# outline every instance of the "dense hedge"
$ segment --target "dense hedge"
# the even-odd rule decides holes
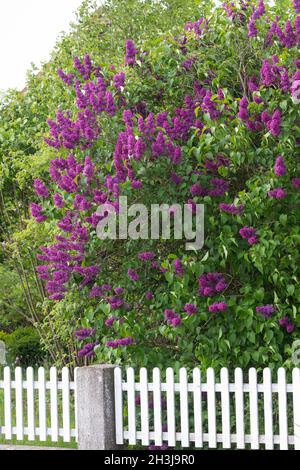
[[[45,96],[39,98],[49,113],[49,131],[36,133],[39,158],[25,157],[37,171],[20,170],[13,181],[36,176],[34,187],[38,198],[31,205],[32,219],[26,223],[26,229],[15,236],[25,244],[42,245],[38,253],[39,292],[50,297],[42,303],[43,315],[39,322],[46,342],[59,337],[63,354],[69,356],[76,347],[80,358],[137,365],[238,366],[292,366],[291,347],[299,332],[299,248],[300,192],[299,137],[300,67],[299,54],[300,20],[298,2],[284,1],[274,7],[265,2],[230,2],[209,12],[210,2],[145,2],[128,2],[131,18],[122,22],[118,2],[109,3],[104,17],[103,46],[114,38],[108,54],[93,41],[98,25],[86,37],[71,63],[70,55],[61,55],[61,61],[54,61],[61,82],[52,95],[52,78],[44,86]],[[99,240],[96,234],[98,204],[109,201],[117,207],[119,195],[127,195],[129,203],[188,203],[192,212],[197,202],[205,204],[205,244],[201,251],[185,251],[185,241],[146,240]],[[176,13],[173,17],[164,6],[172,5]],[[88,14],[97,22],[100,16]],[[83,54],[82,45],[89,45]],[[125,38],[121,27],[127,28]]]

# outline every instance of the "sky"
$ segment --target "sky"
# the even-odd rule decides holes
[[[50,53],[60,32],[64,31],[68,31],[70,21],[75,19],[74,13],[81,4],[82,0],[0,0],[0,90],[5,90],[8,88],[16,88],[21,90],[25,87],[26,73],[32,62],[39,67],[41,61],[46,61],[50,58]]]

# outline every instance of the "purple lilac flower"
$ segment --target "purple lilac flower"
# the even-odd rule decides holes
[[[276,137],[277,135],[278,137],[281,131],[281,114],[279,109],[276,109],[272,115],[271,119],[268,123],[267,126],[271,134]]]
[[[291,89],[291,95],[292,99],[295,104],[299,104],[300,102],[300,79],[296,79],[298,80],[294,80],[294,83],[293,81],[290,91]]]
[[[64,207],[65,204],[64,201],[63,197],[60,194],[56,193],[53,198],[54,200],[54,204],[57,208],[61,208]]]
[[[136,272],[135,270],[130,268],[127,273],[128,275],[131,279],[131,280],[135,282],[139,280],[139,276]]]
[[[168,324],[173,325],[171,326],[176,327],[181,324],[182,321],[180,316],[179,313],[178,313],[171,309],[166,309],[164,312],[165,320],[166,320]]]
[[[134,342],[132,337],[126,337],[118,339],[111,341],[109,341],[105,344],[109,347],[116,348],[120,346],[128,346],[133,344]]]
[[[34,182],[34,187],[36,194],[42,197],[43,198],[47,199],[49,196],[49,192],[47,187],[43,184],[41,180],[37,179],[35,179]]]
[[[243,239],[246,239],[249,245],[253,245],[259,242],[256,234],[256,229],[249,227],[243,227],[239,232]]]
[[[268,195],[270,198],[281,199],[285,198],[287,195],[286,191],[282,188],[279,187],[272,190],[268,191]]]
[[[225,279],[221,273],[207,273],[201,275],[198,280],[199,284],[199,294],[206,297],[211,297],[215,295],[219,292],[221,292],[227,288],[227,284],[225,280]]]
[[[185,304],[184,308],[183,308],[186,313],[190,316],[191,316],[197,313],[198,310],[196,305],[188,303],[186,304]]]
[[[115,75],[113,79],[114,85],[117,89],[121,89],[121,87],[124,87],[125,83],[125,74],[124,72],[120,72]]]
[[[219,302],[216,302],[210,305],[209,308],[209,312],[214,313],[222,311],[224,311],[228,308],[227,304],[223,301]]]
[[[229,214],[238,215],[242,213],[244,209],[245,206],[244,205],[236,206],[234,204],[230,204],[220,203],[219,206],[220,210]]]
[[[42,214],[43,208],[39,205],[35,203],[31,203],[30,206],[31,213],[32,215],[38,223],[40,223],[46,220],[47,220],[47,218],[46,216]]]
[[[282,176],[286,174],[287,170],[282,156],[280,154],[276,159],[274,168],[274,172],[276,176]]]
[[[151,301],[153,298],[153,293],[151,291],[147,291],[149,292],[146,292],[145,296],[146,300]]]
[[[136,62],[136,55],[138,52],[133,41],[131,40],[127,40],[126,43],[126,50],[125,61],[125,65],[134,65]]]
[[[300,178],[293,178],[292,180],[292,184],[296,189],[300,189]]]
[[[77,356],[80,357],[85,357],[89,358],[90,357],[94,357],[95,355],[94,347],[96,346],[96,343],[94,342],[90,343],[88,343],[84,345],[82,349],[78,351]]]
[[[108,317],[105,321],[105,325],[108,327],[112,327],[114,323],[117,319],[117,317],[113,316]]]
[[[294,331],[295,327],[294,323],[290,320],[288,316],[284,316],[286,317],[281,318],[278,322],[281,327],[285,329],[288,333],[292,333]]]
[[[256,307],[256,312],[259,313],[263,314],[265,318],[270,318],[275,311],[276,311],[276,307],[274,305],[268,304],[269,305],[260,306]]]
[[[152,261],[155,256],[155,253],[154,253],[150,251],[148,252],[143,252],[138,254],[138,258],[143,261]]]
[[[176,275],[180,276],[184,275],[185,271],[183,267],[182,262],[181,263],[180,259],[176,259],[173,264],[174,266],[174,270]]]
[[[75,332],[75,337],[79,340],[83,340],[91,336],[94,336],[96,332],[97,331],[93,328],[81,328]]]

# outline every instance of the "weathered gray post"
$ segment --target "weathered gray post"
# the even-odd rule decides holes
[[[76,400],[77,414],[78,450],[111,450],[119,448],[116,444],[115,435],[115,418],[114,395],[114,365],[94,365],[92,366],[82,367],[75,369]]]

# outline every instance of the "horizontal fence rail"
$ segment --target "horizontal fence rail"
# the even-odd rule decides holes
[[[17,366],[13,372],[9,367],[5,367],[0,375],[0,439],[23,441],[35,441],[38,436],[38,441],[46,441],[49,435],[52,442],[58,442],[61,437],[63,442],[70,442],[72,437],[76,437],[75,408],[75,383],[70,380],[69,371],[66,367],[62,369],[60,379],[57,369],[53,366],[48,372],[41,366],[36,372],[31,366],[24,370]]]
[[[240,368],[234,370],[232,382],[229,379],[230,375],[227,368],[221,369],[219,382],[212,367],[208,369],[204,379],[199,368],[195,368],[190,374],[185,368],[181,368],[177,376],[171,367],[164,372],[155,367],[151,375],[143,367],[136,376],[134,369],[130,368],[123,372],[119,367],[114,370],[115,392],[115,408],[116,440],[117,444],[166,446],[170,447],[195,448],[231,448],[272,449],[276,448],[300,450],[300,368],[295,368],[292,373],[291,383],[287,383],[285,368],[279,368],[275,384],[273,382],[270,368],[264,368],[260,382],[256,369],[251,368],[245,381],[245,375]]]

